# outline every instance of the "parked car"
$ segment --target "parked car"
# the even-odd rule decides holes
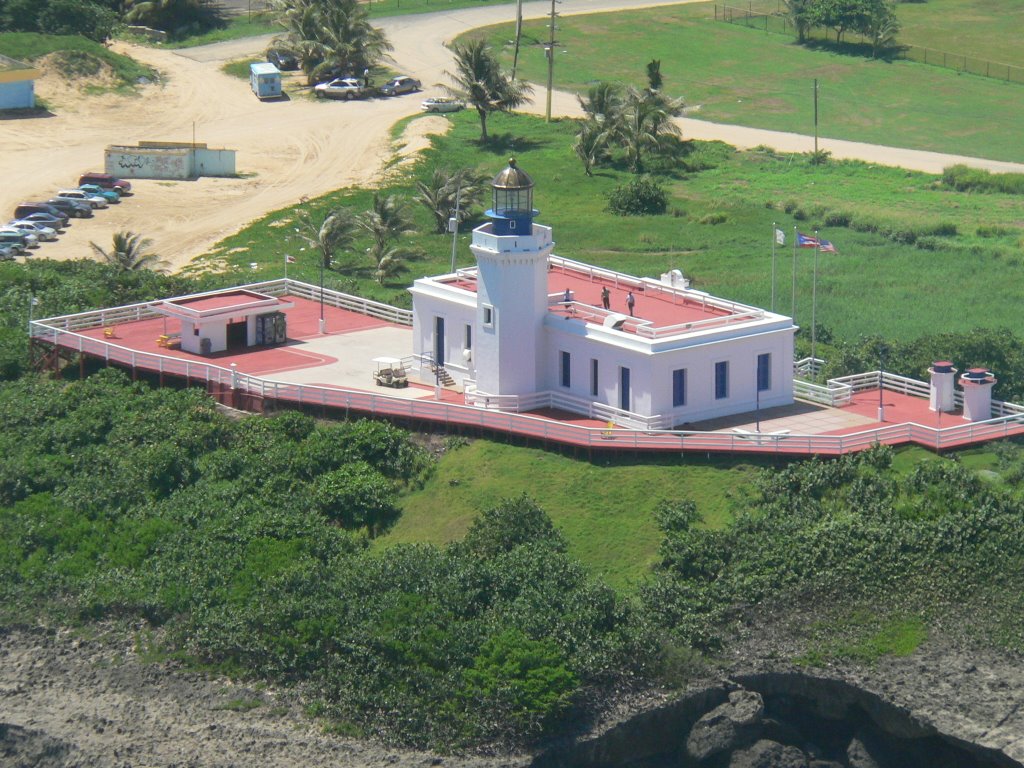
[[[107,189],[94,184],[83,184],[79,186],[80,190],[90,195],[102,197],[109,203],[119,203],[121,198],[121,193],[115,188]]]
[[[423,101],[421,105],[422,110],[426,112],[456,112],[462,110],[465,106],[463,102],[455,99],[444,97],[432,97]]]
[[[42,212],[37,212],[12,220],[15,221],[30,222],[52,228],[59,233],[65,225],[65,221],[64,217]]]
[[[421,88],[421,84],[419,80],[406,76],[396,76],[380,87],[379,91],[382,95],[391,96],[414,92]]]
[[[340,98],[348,100],[365,97],[371,91],[361,81],[355,78],[337,78],[328,82],[319,84],[314,87],[314,92],[318,98]]]
[[[40,213],[52,216],[60,220],[62,225],[66,225],[69,220],[69,213],[65,210],[47,203],[36,202],[23,203],[16,207],[14,214],[15,218],[21,219],[25,219]]]
[[[28,250],[27,239],[22,233],[14,231],[5,232],[0,229],[0,245],[8,247],[18,254],[23,254]]]
[[[78,189],[67,189],[56,192],[56,197],[78,201],[86,203],[93,209],[105,208],[108,207],[108,203],[103,197],[89,194]]]
[[[68,216],[76,218],[89,218],[93,216],[93,209],[89,204],[83,201],[78,201],[66,198],[55,197],[47,201],[48,204],[57,208],[65,212]]]
[[[267,48],[266,55],[266,60],[276,66],[278,70],[285,71],[295,70],[299,69],[300,64],[298,56],[293,52],[283,48],[275,47]]]
[[[78,184],[95,184],[101,187],[118,189],[123,196],[131,193],[132,186],[130,182],[113,176],[109,174],[96,172],[88,172],[79,177]]]
[[[35,248],[39,246],[39,238],[35,233],[25,232],[17,228],[8,225],[0,228],[0,235],[6,235],[10,234],[19,235],[23,238],[23,243],[26,248]]]
[[[30,233],[35,235],[40,242],[47,241],[52,241],[57,239],[57,231],[53,228],[40,223],[20,220],[13,220],[6,226]]]

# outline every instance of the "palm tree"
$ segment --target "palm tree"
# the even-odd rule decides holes
[[[368,10],[357,0],[273,0],[273,7],[281,12],[280,21],[287,32],[275,41],[300,55],[303,70],[309,82],[313,82],[320,75],[328,71],[359,73],[376,65],[392,48],[384,33],[370,24]]]
[[[334,257],[338,250],[351,247],[355,239],[357,220],[354,214],[348,208],[338,208],[327,213],[321,222],[317,223],[309,211],[304,209],[296,211],[296,235],[305,242],[310,249],[317,252],[323,269],[332,269],[334,265]]]
[[[620,125],[621,139],[626,151],[627,164],[633,173],[642,173],[644,155],[650,153],[658,154],[668,149],[670,142],[681,134],[680,127],[671,119],[683,113],[683,99],[665,99],[660,93],[652,91],[639,91],[633,88],[628,88]]]
[[[416,199],[431,212],[435,221],[435,234],[442,234],[446,232],[449,218],[458,210],[459,223],[471,217],[471,208],[480,204],[488,187],[488,176],[468,168],[459,169],[453,172],[443,168],[434,168],[428,181],[417,181],[416,186],[418,193]]]
[[[592,120],[588,120],[581,123],[580,130],[573,145],[573,150],[583,163],[585,172],[588,177],[593,175],[592,169],[607,155],[606,133],[600,123]]]
[[[600,81],[589,88],[585,96],[576,95],[581,107],[589,119],[610,124],[616,122],[621,114],[622,106],[622,93],[620,88],[615,84],[605,81]]]
[[[148,252],[152,244],[151,240],[140,235],[129,231],[122,231],[114,234],[112,240],[112,249],[108,252],[92,241],[90,245],[96,255],[104,262],[122,271],[133,271],[147,269],[157,272],[164,272],[167,265],[158,255]]]
[[[406,234],[416,231],[407,215],[404,201],[394,195],[383,196],[375,192],[373,198],[372,209],[359,218],[358,225],[370,235],[372,241],[369,252],[376,266],[374,274],[379,283],[383,284],[384,280],[406,269],[404,261],[413,258],[417,255],[415,251],[397,246],[398,241]]]
[[[477,110],[481,125],[481,143],[487,143],[487,118],[491,112],[510,111],[524,103],[533,89],[526,81],[512,79],[503,72],[497,59],[489,45],[482,39],[476,39],[464,44],[454,44],[453,49],[456,71],[444,73],[453,81],[453,86],[443,86],[449,94],[466,102]]]

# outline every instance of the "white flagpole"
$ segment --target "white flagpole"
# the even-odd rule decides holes
[[[776,278],[776,244],[777,238],[776,231],[776,222],[773,221],[772,226],[772,231],[771,235],[772,241],[772,253],[771,276],[771,311],[775,313],[775,300]]]
[[[818,265],[818,255],[821,248],[817,230],[815,230],[815,239],[817,243],[815,247],[813,275],[812,282],[812,319],[811,323],[812,347],[811,353],[813,367],[816,357],[816,288]]]
[[[792,271],[792,284],[791,307],[791,316],[794,322],[796,321],[796,298],[797,276],[797,246],[798,238],[796,225],[793,229],[793,248]]]
[[[284,278],[287,283],[288,277],[288,269],[289,257],[286,253],[284,256],[285,267],[284,265]]]

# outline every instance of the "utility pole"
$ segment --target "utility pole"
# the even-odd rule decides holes
[[[520,46],[522,27],[522,4],[523,0],[517,0],[516,7],[516,17],[515,38],[513,63],[511,76],[513,81],[516,79],[517,68]]]
[[[553,80],[554,58],[555,34],[556,0],[552,0],[551,4],[549,37],[549,41],[546,47],[548,62],[548,73],[547,90],[546,111],[545,118],[548,124],[551,120]]]
[[[818,149],[818,81],[816,77],[814,81],[814,153],[817,157]]]

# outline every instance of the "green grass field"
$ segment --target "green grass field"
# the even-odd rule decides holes
[[[628,589],[646,574],[655,557],[662,537],[654,522],[653,511],[662,500],[694,499],[708,527],[721,528],[731,520],[730,498],[748,488],[756,470],[771,463],[758,460],[706,459],[699,457],[656,457],[579,460],[541,449],[516,447],[478,439],[467,446],[446,452],[425,487],[407,495],[402,502],[403,515],[393,531],[378,540],[378,547],[400,542],[429,542],[439,544],[461,539],[477,514],[496,505],[500,500],[527,492],[548,513],[570,542],[570,552],[617,589]]]
[[[668,94],[685,97],[690,116],[713,121],[808,134],[814,131],[812,82],[819,81],[819,130],[820,136],[1005,160],[1024,161],[1024,146],[1016,139],[1017,127],[1024,122],[1024,86],[903,61],[888,62],[799,47],[788,37],[715,21],[709,3],[624,13],[566,17],[560,20],[554,75],[556,88],[581,92],[598,79],[644,85],[646,62],[659,58]],[[535,83],[546,83],[547,63],[540,42],[547,38],[547,28],[543,20],[524,24],[524,48],[520,56],[522,76]],[[482,32],[501,53],[506,66],[511,66],[513,25],[492,27]],[[931,13],[931,2],[921,7]]]
[[[776,308],[788,314],[791,304],[792,234],[794,226],[807,233],[817,228],[838,247],[839,254],[820,256],[817,319],[840,339],[875,334],[908,340],[935,331],[1004,326],[1024,334],[1024,321],[1017,310],[1022,297],[1024,225],[1020,219],[1020,199],[1011,195],[958,193],[944,189],[934,176],[853,162],[812,167],[804,158],[756,151],[737,152],[721,144],[699,144],[696,151],[715,167],[665,180],[672,197],[667,215],[621,219],[605,211],[606,195],[629,174],[603,170],[588,179],[570,149],[575,129],[571,120],[549,124],[529,116],[498,116],[491,121],[495,142],[480,148],[475,113],[456,113],[451,134],[436,138],[420,165],[389,183],[385,191],[410,198],[414,179],[434,166],[477,166],[495,174],[513,153],[535,180],[539,221],[554,226],[557,254],[639,275],[656,276],[670,268],[681,268],[698,288],[738,301],[771,305],[771,223],[787,232],[787,245],[777,251]],[[299,251],[302,243],[287,239],[293,208],[269,215],[223,241],[195,267],[225,263],[242,279],[280,277],[286,251],[299,258],[289,274],[314,283],[319,277],[312,256]],[[410,302],[406,287],[414,277],[447,271],[452,241],[446,236],[420,234],[408,239],[425,255],[411,264],[409,273],[381,287],[370,278],[371,266],[361,239],[349,253],[339,254],[339,271],[327,274],[327,285],[406,307]],[[823,224],[835,216],[847,216],[852,223],[883,222],[896,234],[953,226],[956,236],[923,236],[917,245],[903,245],[879,234]],[[810,322],[813,252],[798,250],[797,322],[806,327]],[[345,204],[361,212],[370,208],[370,190],[344,190],[312,203],[314,211]],[[420,205],[410,205],[419,231],[430,232],[430,215]],[[472,264],[466,233],[460,235],[459,265]],[[261,265],[255,274],[247,268],[252,261]]]

